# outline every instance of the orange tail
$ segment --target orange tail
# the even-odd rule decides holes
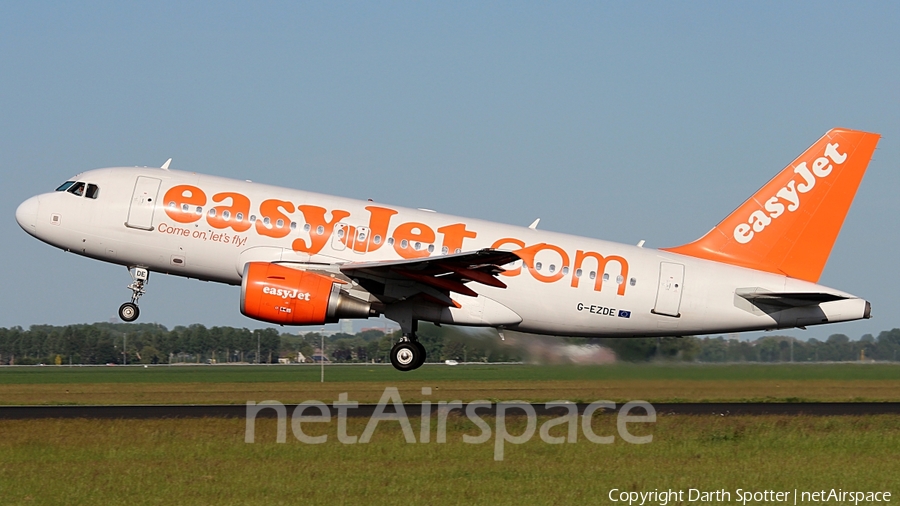
[[[664,250],[681,254],[784,275],[813,282],[818,281],[880,136],[872,133],[837,128],[830,131],[702,238],[689,244]]]

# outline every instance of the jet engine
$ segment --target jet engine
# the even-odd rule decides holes
[[[317,325],[336,322],[342,318],[368,318],[372,313],[370,303],[350,296],[342,292],[341,287],[342,282],[330,277],[273,263],[263,262],[250,262],[244,265],[241,294],[241,313],[248,317],[272,323],[286,325]]]

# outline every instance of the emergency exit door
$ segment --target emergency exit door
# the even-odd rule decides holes
[[[660,262],[659,286],[655,306],[651,313],[675,317],[680,317],[680,306],[682,295],[684,276],[684,266],[680,264],[665,262]]]
[[[149,177],[139,176],[136,181],[130,205],[127,219],[125,224],[129,227],[146,230],[153,230],[152,221],[161,180]]]

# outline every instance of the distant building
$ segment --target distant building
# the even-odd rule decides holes
[[[316,349],[316,352],[312,355],[311,360],[314,363],[320,363],[324,361],[326,363],[330,362],[329,358],[326,356],[322,355],[320,351]]]
[[[353,326],[353,319],[343,319],[339,321],[340,325],[340,331],[345,334],[354,335]]]
[[[385,334],[388,334],[395,331],[400,329],[400,327],[395,325],[389,325],[391,326],[386,325],[381,327],[367,327],[360,329],[360,332],[363,332],[372,330],[376,330],[381,332]]]
[[[283,364],[312,362],[313,360],[303,355],[302,352],[297,351],[295,356],[293,352],[284,351],[278,359],[278,363]]]

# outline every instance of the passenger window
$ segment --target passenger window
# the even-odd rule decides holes
[[[75,181],[67,181],[64,183],[55,190],[58,191],[65,191],[69,189],[74,183],[75,185]]]
[[[99,189],[97,185],[93,184],[88,184],[86,193],[86,197],[92,199],[97,199],[99,194]]]
[[[85,188],[85,183],[81,182],[78,182],[68,189],[68,192],[80,197],[83,196]]]

